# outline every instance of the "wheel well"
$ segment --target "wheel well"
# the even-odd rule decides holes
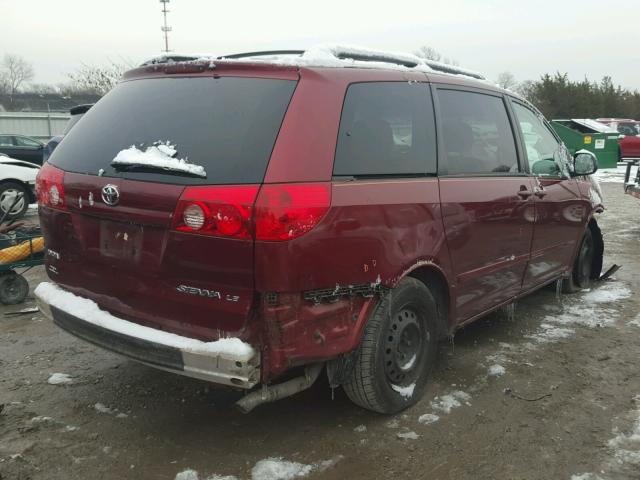
[[[604,242],[601,230],[594,218],[589,221],[588,228],[590,229],[594,243],[595,250],[593,259],[591,277],[593,279],[598,279],[602,273],[604,250]]]
[[[439,271],[435,269],[427,267],[421,267],[410,272],[408,275],[419,280],[427,286],[434,297],[437,306],[438,314],[438,332],[439,338],[445,338],[450,334],[449,321],[449,313],[450,297],[449,286],[445,276]]]

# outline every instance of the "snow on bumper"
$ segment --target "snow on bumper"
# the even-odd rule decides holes
[[[118,318],[99,308],[95,302],[71,293],[50,282],[43,282],[34,291],[40,311],[61,328],[82,339],[106,349],[157,368],[217,383],[248,389],[257,384],[260,378],[260,356],[251,346],[236,338],[227,338],[211,342],[205,342],[140,325]]]

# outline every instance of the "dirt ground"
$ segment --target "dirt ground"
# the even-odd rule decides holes
[[[518,303],[515,316],[497,312],[459,332],[451,342],[442,345],[434,378],[422,400],[414,407],[392,418],[355,408],[339,389],[333,395],[323,381],[310,390],[243,416],[231,407],[240,394],[134,363],[73,338],[36,313],[5,317],[4,313],[35,305],[32,298],[20,306],[0,309],[0,479],[224,479],[287,479],[305,475],[312,479],[565,479],[569,480],[640,479],[640,295],[633,296],[640,285],[640,201],[622,194],[621,184],[604,183],[607,210],[599,219],[605,238],[605,267],[617,262],[624,266],[611,281],[599,284],[589,292],[558,298],[553,289],[544,289]],[[71,384],[51,385],[47,381],[54,372],[71,375]],[[46,277],[41,267],[27,274],[32,289]]]

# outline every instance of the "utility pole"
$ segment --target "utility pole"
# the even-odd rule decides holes
[[[167,14],[170,10],[167,10],[167,5],[170,0],[159,0],[162,5],[162,9],[164,20],[164,25],[160,27],[164,35],[164,39],[165,47],[164,52],[167,53],[170,51],[168,41],[168,33],[172,30],[170,26],[168,26],[167,21]]]

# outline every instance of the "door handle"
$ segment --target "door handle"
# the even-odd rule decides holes
[[[542,198],[547,195],[547,192],[542,188],[537,188],[534,190],[534,194],[539,198]]]
[[[523,199],[528,199],[533,193],[525,187],[523,186],[521,186],[519,191],[518,191],[517,195]]]

